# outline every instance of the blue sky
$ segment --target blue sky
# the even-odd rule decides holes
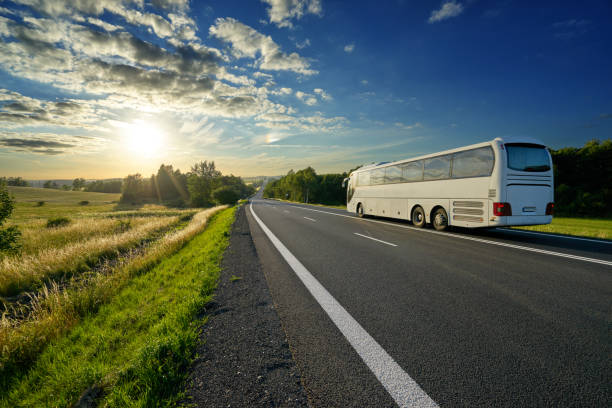
[[[133,173],[151,174],[164,162],[186,171],[198,160],[214,160],[223,172],[245,176],[285,174],[288,170],[313,166],[319,173],[344,171],[364,163],[405,158],[506,136],[523,135],[540,139],[552,148],[583,145],[588,139],[610,139],[612,127],[612,26],[612,7],[608,1],[562,2],[478,1],[385,1],[373,2],[317,0],[190,1],[182,0],[83,0],[77,3],[55,0],[0,1],[0,175],[34,178],[120,177]]]

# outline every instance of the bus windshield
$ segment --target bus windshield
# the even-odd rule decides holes
[[[551,168],[549,155],[544,147],[531,145],[516,145],[506,144],[505,146],[507,151],[508,163],[508,167],[514,170],[530,172],[540,172],[549,171]]]

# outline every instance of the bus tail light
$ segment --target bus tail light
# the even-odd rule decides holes
[[[511,207],[509,203],[495,202],[493,204],[493,211],[495,216],[511,216],[512,212]]]
[[[549,202],[546,207],[546,210],[545,214],[548,215],[554,215],[554,203],[550,202]]]

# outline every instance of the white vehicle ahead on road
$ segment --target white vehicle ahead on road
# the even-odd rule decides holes
[[[436,230],[445,230],[449,224],[466,228],[548,224],[552,221],[554,194],[552,162],[550,154],[541,142],[528,138],[496,139],[491,141],[390,163],[383,163],[362,167],[352,172],[345,182],[347,189],[347,210],[361,216],[370,215],[410,220],[416,227],[421,227],[431,222]]]

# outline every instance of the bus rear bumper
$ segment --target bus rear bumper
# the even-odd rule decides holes
[[[497,217],[493,217],[489,221],[489,226],[514,226],[543,225],[551,223],[553,217],[549,215],[544,215],[542,216],[513,216]]]

